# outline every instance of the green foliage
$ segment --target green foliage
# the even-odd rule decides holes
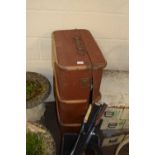
[[[36,133],[27,132],[26,135],[26,155],[43,155],[44,153],[45,147],[43,141],[43,139],[41,135],[42,134]]]
[[[39,82],[37,81],[26,81],[26,100],[28,100],[34,97],[42,91],[42,88]]]
[[[26,94],[28,98],[31,94],[33,90],[34,89],[32,84],[26,84]]]

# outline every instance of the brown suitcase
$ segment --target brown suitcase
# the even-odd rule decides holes
[[[83,119],[85,113],[87,109],[90,99],[91,91],[92,95],[91,100],[94,102],[100,99],[100,94],[99,90],[103,71],[103,69],[106,65],[106,62],[99,48],[91,34],[88,30],[80,29],[76,29],[72,30],[62,30],[53,32],[52,38],[53,52],[53,65],[55,81],[55,94],[57,105],[57,109],[59,121],[60,125],[65,126],[65,124],[70,124],[71,127],[73,123],[79,126]],[[70,117],[70,116],[72,116],[72,121]]]
[[[54,93],[56,102],[56,106],[57,112],[58,120],[61,130],[62,134],[68,132],[79,132],[80,127],[82,122],[83,122],[84,117],[87,111],[88,106],[88,102],[86,99],[85,101],[81,100],[82,101],[77,102],[77,100],[60,100],[58,87],[55,78],[53,79]],[[97,102],[100,98],[100,95],[96,100]]]

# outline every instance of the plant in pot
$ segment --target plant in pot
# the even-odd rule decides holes
[[[44,114],[45,108],[44,102],[47,97],[49,96],[51,87],[50,84],[50,83],[47,78],[42,75],[38,73],[32,72],[26,72],[26,105],[27,111],[26,109],[27,115],[26,113],[27,121],[33,121],[31,122],[39,121],[42,115]]]
[[[53,137],[51,135],[47,130],[47,129],[40,124],[36,123],[33,123],[27,122],[26,127],[26,155],[56,155],[55,144]]]
[[[40,83],[38,81],[34,80],[27,80],[26,83],[26,101],[28,101],[35,97],[42,92],[42,87]]]
[[[26,155],[43,155],[43,154],[45,150],[45,149],[42,136],[41,135],[41,134],[34,133],[30,132],[27,132],[26,135]]]

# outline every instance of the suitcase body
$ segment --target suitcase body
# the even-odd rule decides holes
[[[53,80],[54,92],[56,103],[57,114],[58,120],[60,127],[62,135],[64,133],[75,133],[79,132],[81,125],[81,124],[83,121],[83,120],[88,108],[88,101],[86,100],[60,100],[58,88],[57,83],[55,79],[55,77]],[[97,102],[100,98],[100,94],[96,99]],[[94,100],[93,102],[95,102]]]
[[[82,122],[90,100],[91,95],[91,102],[95,102],[99,100],[101,96],[99,92],[103,69],[106,65],[106,62],[99,48],[90,32],[88,30],[80,29],[75,29],[73,30],[62,30],[53,32],[52,36],[53,58],[54,79],[55,90],[54,88],[57,107],[57,111],[59,123],[62,128],[67,126],[67,129],[74,126],[78,130]]]

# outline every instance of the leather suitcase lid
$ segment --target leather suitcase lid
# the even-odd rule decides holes
[[[71,30],[62,30],[53,32],[53,40],[55,48],[54,53],[55,51],[56,63],[60,66],[66,67],[81,68],[79,67],[92,68],[104,67],[106,66],[106,62],[99,48],[90,32],[88,30],[80,29],[75,29]]]
[[[81,32],[81,36],[85,43],[89,57],[93,66],[93,68],[103,67],[104,68],[107,64],[107,63],[100,49],[95,40],[90,32],[91,31],[86,30],[82,30]]]

